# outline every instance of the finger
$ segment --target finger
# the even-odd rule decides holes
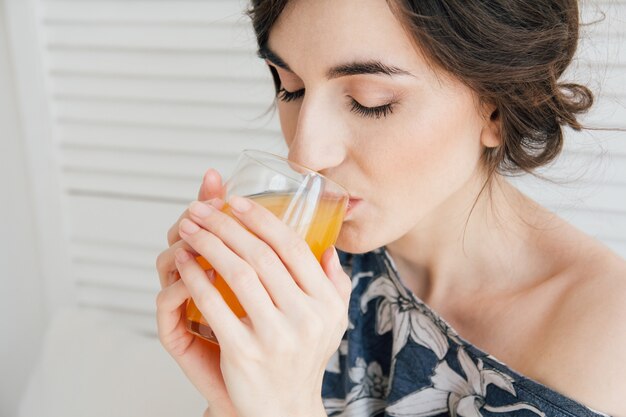
[[[273,320],[276,309],[267,291],[263,286],[255,270],[244,260],[235,253],[220,239],[214,234],[204,229],[194,222],[185,218],[181,223],[180,232],[182,238],[198,253],[203,257],[203,261],[209,264],[223,277],[225,282],[234,293],[244,310],[257,321]],[[200,265],[204,266],[201,261]]]
[[[324,275],[324,271],[306,242],[294,231],[267,209],[251,199],[233,196],[228,202],[235,217],[254,234],[267,243],[279,256],[290,272],[292,276],[303,291],[315,298],[323,298],[335,291],[328,279],[319,279]]]
[[[157,306],[157,325],[159,337],[166,348],[171,347],[171,341],[167,338],[179,324],[182,320],[182,314],[181,307],[183,307],[187,299],[191,297],[188,290],[183,281],[178,281],[173,284],[163,289],[158,293],[156,302]]]
[[[324,253],[322,257],[322,266],[331,283],[334,285],[340,298],[341,299],[346,311],[349,305],[349,301],[352,290],[351,278],[345,272],[341,264],[335,247],[331,245]]]
[[[190,253],[183,249],[176,250],[176,264],[181,274],[181,282],[184,282],[196,305],[221,344],[231,345],[235,342],[241,342],[249,337],[244,324],[236,316],[224,300],[219,292],[208,278],[205,272],[196,261],[192,258]]]
[[[215,170],[210,168],[205,172],[198,194],[198,200],[205,201],[217,198],[224,197],[225,189],[222,183],[221,175]],[[173,225],[168,229],[167,236],[168,246],[170,246],[181,239],[178,233],[178,227],[181,220],[189,217],[188,210],[185,210]]]
[[[224,279],[237,298],[254,326],[255,322],[266,323],[275,319],[277,310],[267,291],[263,286],[256,272],[249,264],[230,249],[225,243],[212,233],[202,228],[193,221],[186,219],[181,222],[181,236],[199,253],[203,256]]]
[[[194,381],[194,384],[201,394],[207,401],[210,407],[216,412],[215,416],[236,416],[232,403],[224,382],[221,370],[220,363],[221,350],[219,345],[213,343],[197,337],[193,337],[193,342],[189,347],[187,354],[174,358],[186,375],[189,380]],[[199,362],[198,358],[203,358]]]
[[[209,200],[215,198],[222,198],[224,195],[224,188],[222,184],[222,180],[221,176],[217,170],[209,168],[205,173],[198,195],[198,200],[203,201]]]
[[[160,341],[165,348],[173,357],[191,381],[207,381],[196,386],[211,405],[218,407],[224,406],[226,411],[232,409],[228,406],[230,402],[220,369],[220,348],[213,343],[200,339],[187,331],[184,318],[184,311],[187,299],[191,297],[183,281],[180,281],[160,292],[157,298],[157,323]],[[198,362],[198,358],[204,359]],[[231,415],[229,412],[223,415]]]
[[[210,205],[200,202],[193,202],[190,206],[189,212],[192,220],[202,227],[215,235],[222,241],[235,253],[249,264],[256,272],[263,286],[272,299],[274,304],[279,310],[288,311],[300,304],[302,291],[297,285],[293,278],[278,256],[270,246],[248,231],[235,219],[217,210]]]
[[[167,238],[168,246],[172,246],[175,243],[181,239],[178,233],[178,228],[180,221],[184,218],[188,218],[189,216],[188,210],[185,210],[179,217],[176,221],[169,229],[167,233]]]
[[[198,200],[205,201],[224,196],[225,189],[222,183],[222,178],[219,172],[211,168],[209,168],[204,174],[202,178],[202,183],[198,192]],[[176,242],[180,240],[180,237],[178,233],[178,225],[182,219],[189,218],[189,211],[185,210],[167,232],[167,242],[168,246],[172,246]]]
[[[170,246],[181,239],[179,232],[179,227],[180,221],[185,218],[190,218],[188,209],[186,209],[181,215],[178,219],[170,228],[167,233],[168,246]],[[218,201],[220,202],[223,200],[216,198],[212,198],[214,199],[206,200],[208,202],[213,202],[213,205],[216,206]],[[221,204],[218,209],[222,208]]]
[[[196,251],[186,242],[184,240],[180,240],[172,245],[171,247],[165,250],[158,255],[156,261],[156,268],[159,274],[161,288],[167,287],[180,278],[178,271],[175,265],[175,256],[174,256],[176,249],[183,248],[191,252],[195,255],[198,255]]]

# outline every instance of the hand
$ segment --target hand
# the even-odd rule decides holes
[[[220,416],[236,415],[226,389],[219,366],[220,358],[220,352],[219,347],[188,332],[184,326],[185,302],[190,296],[184,283],[180,280],[180,276],[174,262],[174,253],[177,249],[182,248],[194,252],[192,248],[184,241],[180,239],[178,231],[179,223],[190,215],[186,210],[169,230],[167,236],[170,248],[162,252],[157,258],[156,262],[162,289],[157,297],[157,320],[159,340],[169,354],[173,357],[192,383],[209,402],[211,415]],[[213,170],[208,170],[204,177],[198,196],[198,200],[207,200],[211,198],[220,197],[224,195],[220,174]]]
[[[235,316],[189,251],[182,248],[176,251],[176,263],[184,283],[199,309],[219,340],[221,349],[220,365],[228,393],[239,416],[300,416],[325,415],[321,399],[322,376],[329,359],[338,347],[347,326],[347,310],[351,287],[350,279],[343,270],[333,247],[326,250],[319,264],[304,240],[268,210],[249,199],[231,198],[230,203],[234,215],[249,231],[233,219],[209,204],[194,202],[190,207],[190,218],[180,222],[180,236],[219,272],[236,295],[249,316],[241,320]],[[213,201],[214,206],[221,207],[222,201]]]

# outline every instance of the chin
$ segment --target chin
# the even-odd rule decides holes
[[[373,233],[367,233],[357,226],[355,222],[348,221],[343,224],[336,242],[335,247],[344,252],[355,254],[359,254],[368,252],[378,248],[384,244],[376,244],[377,239],[373,239]]]

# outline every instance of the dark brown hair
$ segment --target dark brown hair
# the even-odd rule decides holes
[[[577,118],[593,105],[593,93],[586,87],[578,84],[559,82],[559,78],[570,63],[576,50],[579,36],[579,13],[577,0],[386,0],[398,18],[430,63],[460,80],[476,92],[482,103],[487,103],[497,108],[492,116],[499,118],[501,129],[501,146],[486,149],[483,157],[489,180],[496,171],[502,174],[533,173],[533,169],[551,162],[563,148],[563,127],[568,126],[575,130],[583,129]],[[252,0],[248,14],[251,18],[260,49],[267,43],[270,29],[290,0]],[[272,71],[276,90],[281,86],[278,75]]]

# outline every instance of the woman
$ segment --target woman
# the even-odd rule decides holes
[[[260,50],[275,81],[279,115],[290,158],[344,184],[352,194],[351,207],[337,242],[343,269],[332,247],[318,264],[304,243],[264,209],[244,199],[231,200],[239,219],[259,237],[253,237],[216,209],[222,205],[220,174],[208,170],[199,196],[168,233],[170,247],[156,261],[163,288],[157,300],[160,341],[210,404],[204,416],[316,416],[341,414],[355,416],[423,416],[456,415],[569,416],[626,415],[626,264],[615,253],[525,196],[506,181],[504,174],[532,170],[553,160],[562,148],[562,127],[582,128],[576,118],[592,105],[592,94],[584,86],[558,81],[575,53],[578,36],[578,8],[575,0],[514,1],[444,0],[254,0],[250,11]],[[244,323],[233,317],[192,256],[200,253],[222,273],[250,314]],[[221,351],[186,332],[180,319],[186,298],[192,296],[221,341]]]

